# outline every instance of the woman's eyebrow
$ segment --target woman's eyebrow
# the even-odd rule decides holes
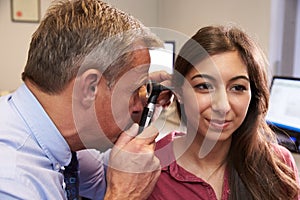
[[[206,74],[198,74],[194,75],[191,79],[192,80],[198,78],[211,79],[209,80],[215,81],[216,80],[213,76]]]
[[[249,78],[247,76],[243,75],[238,75],[240,76],[236,76],[230,79],[230,81],[234,81],[239,79],[243,79],[249,82],[250,82]]]
[[[197,78],[201,78],[210,80],[213,81],[217,81],[215,80],[217,79],[212,76],[207,74],[198,74],[194,75],[191,79],[192,80]],[[229,81],[231,82],[241,79],[247,80],[245,81],[250,82],[249,78],[245,75],[239,75],[234,77],[232,77]]]

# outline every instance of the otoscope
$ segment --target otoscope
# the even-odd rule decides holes
[[[144,129],[146,127],[150,125],[155,109],[155,105],[159,96],[162,91],[168,90],[172,90],[171,88],[167,87],[155,82],[150,82],[152,83],[147,84],[147,92],[151,94],[150,95],[147,102],[147,105],[148,106],[144,107],[140,122],[139,123],[139,132],[137,133],[141,133]]]

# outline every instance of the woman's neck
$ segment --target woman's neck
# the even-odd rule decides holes
[[[207,179],[215,173],[220,169],[226,166],[226,160],[230,147],[231,143],[231,139],[224,141],[208,141],[206,140],[198,134],[191,142],[187,142],[186,138],[178,139],[174,141],[174,152],[177,159],[177,163],[182,167],[188,171],[203,179]]]

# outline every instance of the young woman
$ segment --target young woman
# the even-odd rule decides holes
[[[174,132],[158,142],[157,147],[157,155],[161,158],[162,168],[161,175],[154,190],[149,199],[194,199],[205,199],[209,200],[224,199],[244,200],[249,199],[263,200],[298,199],[299,194],[298,173],[293,157],[289,151],[276,143],[276,137],[266,124],[265,117],[268,107],[269,92],[268,87],[267,68],[264,55],[258,46],[247,34],[237,27],[209,26],[201,29],[189,40],[185,44],[180,51],[175,64],[174,85],[177,90],[179,102],[177,107],[181,118],[181,122],[185,123],[187,130],[183,137],[177,137],[183,133]]]

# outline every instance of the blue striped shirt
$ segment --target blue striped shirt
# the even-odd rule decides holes
[[[69,164],[71,157],[71,152],[69,146],[60,133],[43,108],[24,83],[15,92],[0,98],[0,199],[32,199],[30,200],[39,199],[66,199],[63,180],[64,178],[61,169]],[[105,181],[102,154],[95,150],[84,150],[78,152],[79,166],[79,170],[83,170],[80,177],[81,190],[80,193],[85,195],[90,198],[99,197],[96,199],[103,199],[105,188]]]

